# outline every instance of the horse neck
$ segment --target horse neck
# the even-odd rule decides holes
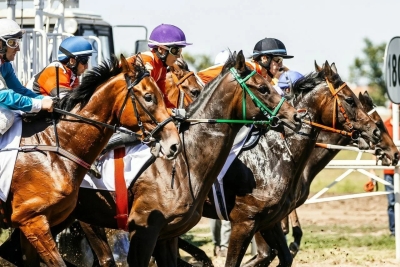
[[[175,168],[180,171],[176,175],[174,188],[179,188],[181,198],[189,198],[189,201],[197,200],[196,204],[193,208],[201,208],[207,194],[222,168],[230,152],[235,137],[241,126],[237,124],[232,125],[224,123],[217,123],[213,124],[205,123],[196,123],[189,126],[181,125],[181,138],[183,147],[183,151],[178,157]],[[230,82],[225,89],[218,85],[218,88],[202,91],[200,95],[196,105],[190,107],[191,111],[190,118],[201,119],[214,119],[218,118],[229,119],[237,119],[235,114],[239,113],[236,107],[232,106],[236,98],[234,88],[228,88],[230,84],[238,84]],[[155,168],[152,173],[158,173],[157,169],[164,169],[166,174],[170,172],[172,162],[158,159],[150,168]],[[172,179],[167,174],[166,179]]]
[[[62,120],[58,123],[57,127],[60,143],[60,147],[67,147],[70,152],[82,159],[86,162],[91,164],[95,160],[109,140],[112,134],[112,130],[98,125],[91,124],[84,122],[77,122],[75,118],[70,121],[68,120]],[[108,82],[96,90],[86,105],[80,110],[76,106],[71,112],[81,116],[87,118],[100,122],[112,125],[116,124],[116,119],[113,113],[115,106],[117,96],[124,88],[115,86],[115,83]],[[103,100],[100,104],[97,100]],[[53,131],[50,127],[49,131]]]

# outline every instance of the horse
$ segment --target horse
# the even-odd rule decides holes
[[[243,53],[239,51],[238,55],[232,55],[219,76],[202,90],[198,98],[188,109],[189,122],[182,122],[180,127],[181,137],[185,144],[184,153],[171,163],[158,159],[143,172],[129,189],[129,209],[128,226],[130,234],[129,265],[146,267],[158,240],[157,248],[166,242],[184,233],[198,222],[201,217],[202,204],[215,178],[226,159],[235,137],[242,123],[251,123],[258,119],[265,119],[265,108],[259,105],[264,102],[269,107],[280,107],[277,116],[288,125],[294,128],[300,125],[296,110],[281,98],[269,84],[258,74],[249,70],[246,65]],[[80,188],[79,201],[74,212],[74,217],[84,222],[115,229],[119,226],[114,218],[115,210],[115,202],[110,192],[100,192],[90,189]],[[170,251],[174,256],[168,258],[176,265],[176,251]],[[224,123],[216,123],[216,118],[224,118]],[[201,121],[193,124],[189,121],[194,118]],[[97,206],[97,212],[90,212],[92,206]],[[204,121],[209,121],[213,123],[204,125]],[[207,140],[209,146],[203,146]],[[159,252],[155,257],[161,257]],[[204,169],[205,164],[210,167]],[[244,96],[250,93],[250,97]]]
[[[201,80],[197,79],[193,72],[189,70],[187,63],[182,58],[178,58],[172,67],[168,68],[166,80],[166,93],[170,102],[176,106],[186,108],[197,98],[203,87]],[[79,244],[83,238],[87,238],[93,251],[94,261],[98,262],[101,266],[115,266],[116,264],[114,259],[103,228],[98,227],[79,222],[80,225],[74,224],[72,232],[77,233],[75,232],[81,233],[70,236],[69,240],[65,237],[59,241],[62,248],[64,240],[68,240],[68,242],[72,242],[73,239],[75,243]],[[85,254],[81,252],[82,260],[84,259]],[[76,254],[73,255],[76,259]]]
[[[372,118],[381,131],[381,141],[375,146],[375,153],[377,160],[381,160],[382,164],[386,166],[397,165],[399,160],[399,152],[386,128],[382,119],[377,112],[368,92],[359,93],[360,101],[364,109]],[[302,205],[308,198],[310,186],[313,180],[320,171],[338,154],[339,150],[335,150],[319,147],[315,147],[302,174],[302,182],[300,196],[296,202],[296,208]],[[256,233],[255,238],[257,245],[257,254],[244,265],[245,267],[256,266],[264,266],[271,262],[276,255],[259,233]],[[288,246],[293,257],[297,254],[299,248],[302,236],[302,232],[299,220],[295,208],[289,215],[292,226],[292,233],[295,240]],[[322,131],[318,138],[318,143],[335,144],[344,146],[351,144],[352,140],[344,136]],[[284,234],[288,233],[288,218],[286,217],[281,223]]]
[[[197,79],[193,71],[190,71],[188,65],[182,58],[178,58],[172,66],[168,70],[166,80],[166,94],[171,103],[176,107],[181,107],[181,101],[183,106],[185,108],[197,98],[200,92],[204,86],[199,78]]]
[[[251,150],[241,152],[238,159],[234,161],[224,178],[224,187],[226,206],[231,223],[232,229],[227,255],[226,266],[239,266],[246,250],[255,232],[275,226],[291,210],[294,205],[301,180],[300,175],[315,144],[321,128],[317,127],[322,124],[327,126],[332,125],[337,132],[344,132],[334,127],[340,126],[348,136],[354,136],[348,131],[359,130],[361,136],[375,143],[379,141],[380,132],[375,124],[362,109],[361,104],[355,95],[341,79],[337,73],[335,65],[331,67],[326,61],[323,70],[314,72],[297,81],[293,89],[294,96],[291,101],[295,108],[307,110],[308,124],[304,125],[299,133],[291,133],[270,131],[260,137],[258,144]],[[211,218],[219,218],[214,204],[215,202],[212,192],[210,192],[204,204],[203,216]],[[279,255],[282,266],[290,266],[293,260],[289,252]],[[285,242],[284,236],[278,232],[279,241]]]
[[[155,153],[166,159],[174,159],[181,150],[180,139],[176,128],[163,102],[161,92],[149,75],[144,66],[136,64],[131,67],[121,55],[121,66],[116,58],[102,64],[85,74],[79,87],[66,95],[59,103],[61,109],[55,109],[66,116],[60,116],[56,124],[47,126],[40,131],[32,133],[32,128],[36,125],[29,125],[31,132],[22,137],[20,144],[22,153],[18,153],[15,165],[9,196],[5,204],[5,217],[9,226],[22,230],[21,243],[23,251],[28,255],[36,251],[48,266],[66,266],[59,253],[49,228],[64,221],[74,209],[78,198],[78,189],[87,170],[102,150],[115,130],[141,133],[143,140],[153,144],[159,138],[161,149]],[[36,258],[33,262],[25,262],[31,266],[37,264]]]

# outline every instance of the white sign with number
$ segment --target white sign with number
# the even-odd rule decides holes
[[[393,37],[387,45],[385,53],[384,72],[387,91],[388,95],[390,99],[393,103],[400,104],[400,37]]]

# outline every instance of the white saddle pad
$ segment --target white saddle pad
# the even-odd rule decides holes
[[[100,179],[92,177],[90,174],[85,175],[83,182],[81,183],[81,187],[85,188],[94,189],[106,190],[111,191],[115,191],[115,182],[114,155],[114,151],[112,150],[103,155],[99,160],[98,168],[103,178]],[[150,149],[147,145],[139,143],[138,145],[134,146],[129,146],[125,147],[125,155],[123,159],[124,165],[124,177],[126,182],[126,186],[129,187],[143,165],[152,157]]]
[[[0,196],[1,200],[5,202],[7,200],[10,188],[15,164],[18,153],[17,149],[13,150],[0,152]],[[0,136],[0,149],[19,148],[21,138],[22,128],[22,123],[20,115],[16,113],[13,125],[10,128],[5,134]]]

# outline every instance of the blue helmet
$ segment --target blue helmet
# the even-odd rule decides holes
[[[300,73],[296,71],[294,71],[288,70],[280,75],[278,83],[278,86],[283,90],[288,89],[286,88],[291,88],[294,83],[301,78],[305,77]]]
[[[93,52],[93,50],[92,46],[89,41],[88,41],[84,38],[80,36],[73,36],[65,39],[61,42],[58,53],[58,59],[59,61],[63,61],[71,57],[82,56],[91,56]]]

